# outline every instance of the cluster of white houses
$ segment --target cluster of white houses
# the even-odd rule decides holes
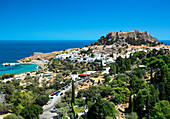
[[[131,53],[132,54],[133,54],[138,51],[142,51],[142,50],[142,49],[134,50],[128,52],[124,54],[119,53],[115,54],[114,53],[111,57],[110,54],[93,54],[93,56],[91,52],[89,55],[85,55],[80,53],[82,51],[86,51],[89,49],[85,48],[84,48],[76,51],[72,51],[66,52],[62,54],[58,55],[55,56],[55,59],[68,59],[72,62],[77,62],[75,61],[82,62],[89,62],[91,63],[97,61],[95,60],[99,60],[102,61],[102,65],[105,66],[106,66],[106,63],[114,63],[117,58],[117,57],[121,56],[123,58],[127,57],[128,59]],[[143,50],[143,51],[148,52],[147,51],[147,50]]]

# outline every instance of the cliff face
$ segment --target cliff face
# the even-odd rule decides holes
[[[129,44],[133,45],[137,44],[136,45],[146,44],[144,45],[149,44],[156,43],[156,44],[158,43],[158,39],[153,37],[146,31],[141,31],[133,30],[135,31],[125,32],[110,32],[105,36],[107,37],[102,36],[98,41],[93,44],[98,45],[110,45],[116,43],[117,41],[119,42],[123,41],[121,42],[125,42]]]

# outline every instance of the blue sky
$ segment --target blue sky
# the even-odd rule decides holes
[[[105,35],[109,32],[124,31],[130,31],[134,30],[148,31],[152,35],[160,40],[170,40],[170,0],[0,0],[0,40],[63,40],[97,40],[100,36]]]

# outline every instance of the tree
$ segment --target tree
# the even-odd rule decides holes
[[[146,101],[146,108],[147,118],[150,114],[150,112],[153,108],[153,105],[155,105],[155,103],[159,101],[159,90],[158,89],[156,90],[154,86],[151,84],[149,88],[149,93],[147,94]]]
[[[39,119],[39,115],[43,113],[43,108],[41,106],[33,104],[34,105],[30,105],[24,108],[21,113],[22,114],[20,115],[26,119]]]
[[[2,79],[5,79],[10,78],[10,74],[6,73],[2,75]]]
[[[80,107],[85,105],[85,99],[79,98],[81,99],[76,99],[76,103],[74,103]]]
[[[113,89],[112,95],[113,94],[114,95],[113,100],[115,103],[120,103],[128,101],[129,99],[130,92],[128,88],[124,87],[116,87],[114,88]]]
[[[148,67],[155,68],[159,68],[163,66],[164,64],[165,66],[165,63],[163,59],[159,59],[153,58],[151,56],[150,60],[151,61],[147,63]]]
[[[111,79],[111,77],[110,76],[106,76],[105,79],[104,83],[106,83],[110,81]]]
[[[36,100],[36,104],[41,106],[45,105],[48,101],[49,100],[49,96],[44,95],[40,95]]]
[[[85,94],[86,91],[84,90],[79,90],[77,96],[77,98],[82,98]]]
[[[63,72],[63,76],[66,75],[66,76],[70,75],[71,71],[70,73],[70,70],[67,70]]]
[[[64,116],[62,117],[60,118],[62,119],[67,119],[69,118]]]
[[[145,57],[146,56],[146,52],[144,51],[139,51],[134,53],[134,57],[141,59]]]
[[[169,119],[170,117],[170,106],[168,101],[164,100],[157,102],[151,111],[150,118],[153,119]]]
[[[16,116],[15,114],[11,114],[6,116],[2,119],[25,119],[21,116]]]
[[[131,113],[126,115],[126,119],[138,119],[138,116],[136,112],[131,112]]]
[[[117,115],[117,110],[115,109],[115,105],[112,103],[108,101],[100,99],[98,99],[89,109],[88,113],[87,114],[87,118],[90,119],[104,119],[108,116],[115,118]]]
[[[10,84],[5,84],[4,87],[6,93],[12,95],[14,93],[15,89],[14,85]]]
[[[58,109],[57,110],[57,115],[58,113],[60,117],[66,116],[67,113],[69,109],[69,107],[62,107]]]
[[[132,90],[133,88],[133,92],[136,93],[140,90],[138,89],[142,89],[146,87],[146,84],[144,79],[140,79],[135,75],[134,74],[130,80],[130,86]]]
[[[115,63],[113,63],[110,68],[109,71],[110,75],[116,74],[116,67]]]
[[[14,114],[21,115],[19,114],[23,111],[21,110],[25,108],[20,104],[17,105],[19,106],[17,106],[12,109],[13,111],[14,112],[16,113]]]
[[[133,112],[134,105],[133,104],[133,98],[132,97],[133,91],[131,91],[129,99],[129,112]]]
[[[69,119],[74,119],[74,113],[70,112],[72,113],[68,113],[68,116],[71,118]]]
[[[157,53],[157,55],[164,55],[164,53],[162,49],[160,49]]]
[[[56,80],[58,81],[62,81],[63,78],[61,74],[56,74]]]
[[[138,116],[140,116],[141,117],[143,113],[144,105],[145,107],[145,99],[143,93],[142,95],[142,91],[141,91],[137,94],[138,95],[134,97],[134,111],[137,112]]]
[[[31,91],[25,92],[27,91],[21,91],[23,92],[15,91],[17,92],[13,93],[10,99],[10,102],[14,104],[14,106],[18,106],[18,104],[20,104],[25,107],[26,106],[31,105],[29,104],[33,103],[34,96],[33,95]]]
[[[104,87],[106,86],[101,86],[100,88],[102,97],[105,97],[111,94],[112,89],[111,86],[108,86]]]
[[[170,88],[167,86],[169,86],[170,78],[170,69],[168,68],[168,64],[167,66],[166,64],[162,66],[160,70],[161,74],[160,79],[160,99],[165,100],[170,100],[170,98],[169,94],[170,94],[169,90]]]
[[[0,114],[3,114],[8,112],[8,110],[11,110],[13,106],[12,104],[6,104],[8,103],[2,104],[0,101]]]
[[[75,104],[75,87],[73,79],[72,82],[72,101],[71,99],[72,104]]]
[[[91,86],[86,90],[85,95],[86,99],[86,103],[89,101],[94,102],[99,98],[101,97],[101,93],[100,95],[101,91],[100,89],[99,91],[99,88],[95,86]]]
[[[135,75],[139,78],[141,78],[145,76],[146,75],[145,71],[139,68],[135,68],[133,71],[134,76]]]
[[[69,105],[65,102],[60,102],[56,104],[55,103],[56,108],[59,108],[68,106]]]

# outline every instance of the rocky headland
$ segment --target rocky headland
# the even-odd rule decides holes
[[[18,60],[17,62],[21,62],[26,61],[24,62],[28,61],[40,59],[39,60],[41,59],[46,60],[51,58],[57,55],[58,54],[62,54],[60,53],[66,52],[71,50],[75,50],[79,48],[70,48],[72,49],[68,49],[61,51],[56,51],[48,53],[37,53],[37,52],[32,54],[31,56]]]

